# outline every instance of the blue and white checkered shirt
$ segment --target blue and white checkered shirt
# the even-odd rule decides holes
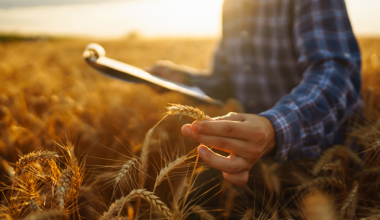
[[[246,112],[258,114],[267,118],[273,123],[277,137],[277,151],[275,159],[278,163],[303,157],[317,157],[325,147],[341,142],[344,135],[340,131],[343,123],[347,118],[361,103],[360,94],[361,79],[360,75],[361,61],[359,48],[351,27],[344,0],[225,0],[223,8],[223,35],[219,49],[215,54],[213,75],[197,83],[209,96],[225,100],[230,97],[236,97],[243,105]]]

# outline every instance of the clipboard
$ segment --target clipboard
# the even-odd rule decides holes
[[[85,49],[83,53],[83,57],[88,64],[96,70],[111,77],[130,82],[134,83],[138,83],[153,84],[170,90],[179,92],[193,98],[205,103],[214,104],[219,106],[224,105],[222,101],[214,99],[206,95],[201,89],[197,87],[193,87],[171,81],[151,74],[141,69],[131,65],[106,57],[106,53],[103,47],[95,43],[90,43]]]

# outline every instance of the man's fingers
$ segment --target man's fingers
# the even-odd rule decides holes
[[[243,171],[244,170],[248,169],[247,163],[246,162],[244,158],[237,156],[232,156],[228,158],[221,155],[215,153],[205,146],[203,145],[202,145],[198,147],[198,152],[201,158],[208,164],[218,170],[228,173],[238,173]]]
[[[182,133],[186,136],[191,138],[205,145],[210,146],[223,151],[235,154],[236,155],[246,155],[247,153],[244,147],[245,145],[246,147],[246,142],[242,140],[238,139],[210,135],[206,135],[198,133],[193,130],[190,125],[184,125],[182,128]]]
[[[222,172],[223,174],[224,179],[228,182],[234,185],[238,185],[240,186],[245,185],[248,181],[249,175],[249,171],[246,170],[239,173],[231,174],[224,172]]]
[[[195,121],[192,125],[192,129],[197,132],[202,134],[209,135],[228,137],[238,139],[247,140],[251,137],[249,136],[250,132],[246,132],[250,130],[251,130],[251,125],[248,123],[233,121],[221,121],[215,120],[217,121]]]

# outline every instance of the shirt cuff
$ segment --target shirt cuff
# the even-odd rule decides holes
[[[279,109],[274,108],[261,113],[258,115],[265,117],[271,121],[274,127],[276,134],[277,147],[277,151],[274,158],[275,162],[282,163],[292,159],[291,156],[292,146],[294,142],[293,132],[298,130],[299,133],[298,119],[294,111],[287,108]]]

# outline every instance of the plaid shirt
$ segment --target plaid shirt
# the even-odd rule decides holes
[[[225,0],[223,10],[223,35],[220,46],[215,55],[213,75],[195,83],[210,96],[224,100],[230,97],[236,97],[243,105],[246,112],[258,114],[267,118],[273,123],[277,137],[277,152],[275,158],[276,162],[282,162],[308,156],[317,157],[325,147],[341,142],[344,138],[343,123],[346,119],[359,105],[361,101],[359,93],[361,84],[360,72],[361,64],[360,51],[352,30],[345,6],[344,0]]]

